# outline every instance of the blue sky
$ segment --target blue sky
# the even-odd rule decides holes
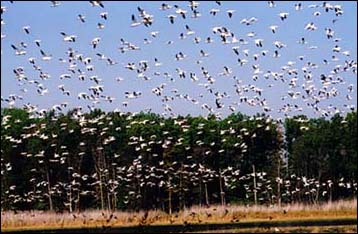
[[[353,2],[328,2],[332,5],[341,5],[344,12],[342,16],[336,17],[333,10],[327,13],[321,8],[307,8],[313,4],[322,5],[322,2],[302,2],[303,10],[295,11],[295,2],[276,2],[275,8],[269,8],[267,1],[259,2],[222,2],[220,7],[214,2],[201,2],[197,9],[202,15],[198,18],[192,18],[188,2],[166,2],[172,6],[176,5],[188,11],[185,21],[176,13],[174,8],[164,11],[159,9],[162,2],[104,2],[105,8],[94,7],[88,2],[63,2],[57,7],[52,7],[50,2],[16,2],[1,2],[7,9],[2,15],[5,24],[1,27],[1,33],[6,35],[1,44],[1,97],[6,98],[11,94],[20,95],[24,98],[13,105],[20,107],[29,102],[41,109],[65,102],[69,103],[68,108],[80,106],[87,110],[87,105],[98,107],[108,111],[116,109],[134,112],[150,108],[152,112],[161,113],[165,112],[161,98],[165,95],[174,97],[173,89],[177,89],[179,94],[188,95],[198,101],[199,105],[184,99],[176,98],[168,103],[176,114],[207,115],[207,111],[200,106],[206,103],[225,116],[230,114],[229,105],[234,106],[238,111],[251,115],[262,111],[262,107],[240,104],[240,96],[236,94],[234,76],[241,80],[240,85],[253,86],[264,89],[261,99],[265,99],[272,110],[268,113],[276,118],[285,116],[277,111],[288,103],[292,105],[297,104],[304,111],[288,112],[290,116],[303,113],[313,117],[320,117],[319,113],[313,112],[302,99],[281,98],[287,95],[288,90],[304,93],[302,86],[305,82],[302,69],[308,61],[319,66],[312,70],[313,82],[317,90],[321,89],[320,74],[328,75],[337,65],[343,67],[345,60],[357,60],[357,4]],[[332,75],[333,79],[340,78],[345,82],[328,86],[328,90],[335,87],[340,95],[318,103],[319,108],[327,109],[330,104],[346,112],[344,105],[357,105],[357,76],[351,70]],[[85,71],[85,67],[77,61],[77,67],[86,72],[87,80],[81,81],[77,78],[78,74],[73,74],[71,79],[61,80],[60,75],[68,72],[69,63],[59,63],[59,58],[66,58],[66,51],[71,47],[84,57],[91,57],[95,71]],[[99,77],[104,88],[103,94],[116,98],[111,104],[101,99],[94,105],[91,100],[77,100],[77,94],[81,92],[90,93],[88,88],[96,84],[88,78],[95,75]],[[280,72],[289,60],[296,63],[291,67],[298,70],[297,87],[290,88],[289,83],[294,76],[284,74],[284,82],[271,78],[265,79],[263,75],[268,71]],[[201,67],[205,68],[216,81],[211,87],[214,92],[226,93],[230,96],[221,100],[225,107],[220,109],[215,109],[215,96],[207,91],[202,85],[207,82],[201,73]],[[224,26],[234,33],[236,37],[245,39],[249,44],[222,44],[218,35],[213,34],[212,27]],[[50,92],[42,96],[38,95],[35,85],[26,81],[19,84],[12,70],[18,67],[23,67],[28,80],[39,80]],[[154,16],[154,24],[148,28],[144,26],[130,27],[132,13],[139,19],[137,6]],[[146,81],[137,77],[137,73],[124,68],[125,63],[133,62],[137,63],[141,60],[148,60],[149,67],[145,75],[152,79]],[[121,37],[141,48],[137,51],[129,51],[121,54],[119,50]],[[28,60],[32,56],[43,71],[52,76],[44,81],[39,78],[39,72],[34,70]],[[26,56],[16,56],[10,44],[18,46],[23,42],[27,43]],[[40,38],[42,50],[54,57],[49,61],[42,61],[39,48],[33,42]],[[98,58],[95,53],[101,53],[119,63],[111,67]],[[274,41],[280,41],[288,46],[279,50],[281,55],[278,59],[272,56],[275,50]],[[60,32],[77,35],[77,40],[73,43],[63,41]],[[144,94],[136,99],[125,99],[125,91],[140,91]],[[166,82],[162,97],[157,97],[150,90]],[[189,26],[195,33],[182,40],[178,38],[181,32],[186,33],[185,24]],[[251,26],[240,24],[241,19],[255,17],[259,20]],[[252,79],[253,73],[252,65],[258,65],[262,72],[256,81]],[[350,51],[350,56],[332,52],[334,45],[339,45],[342,51]],[[303,28],[310,22],[314,22],[318,29],[311,33]],[[258,61],[253,61],[252,54],[261,54],[261,50],[269,50],[268,55],[259,57]],[[328,41],[325,32],[326,27],[334,29],[334,37]],[[185,70],[187,77],[181,80],[176,73],[176,67]],[[91,48],[91,39],[99,36],[101,40],[96,49]],[[220,76],[224,66],[231,67],[232,73],[228,76]],[[66,96],[57,88],[62,83],[72,96]],[[188,56],[184,60],[176,61],[175,56],[179,51]],[[254,39],[263,39],[263,48],[255,47]],[[283,22],[278,15],[281,12],[289,12],[288,18]],[[237,58],[247,59],[248,63],[243,66],[238,66]],[[217,8],[221,11],[214,17],[208,13],[213,8]],[[168,14],[177,15],[174,24],[169,23]],[[189,76],[190,72],[195,73],[200,80],[193,82]],[[82,24],[77,18],[78,14],[84,14],[86,22]],[[232,46],[239,46],[240,56],[234,55]],[[269,28],[270,25],[278,25],[277,33],[273,34]],[[236,10],[232,18],[228,17],[226,11],[230,9]],[[108,21],[100,17],[101,12],[108,12]],[[22,27],[30,25],[30,34],[25,34]],[[208,53],[210,57],[200,57],[200,49]],[[158,59],[163,65],[158,67],[154,66],[154,58]],[[203,40],[198,45],[193,42],[194,37],[199,37]],[[303,36],[308,42],[304,45],[297,43]],[[209,36],[215,41],[207,45],[204,41]],[[164,76],[165,71],[172,75],[174,82]],[[105,29],[97,29],[98,22],[105,24]],[[349,84],[353,84],[353,91],[348,93],[347,89]],[[151,36],[152,31],[160,31],[156,38]],[[246,35],[250,32],[256,32],[252,39]],[[254,98],[255,93],[249,92],[244,95]],[[144,38],[151,40],[151,44],[144,44]],[[121,104],[125,101],[129,101],[128,108]],[[321,12],[320,17],[312,14],[317,11]],[[248,58],[242,52],[249,49]],[[1,107],[7,107],[7,102],[1,102]],[[332,55],[340,60],[332,62]],[[298,56],[305,56],[303,61],[298,60]],[[116,81],[117,76],[124,79],[120,82]],[[334,38],[340,38],[340,42],[333,42]],[[172,45],[166,45],[169,40],[174,41]],[[28,89],[26,93],[19,91],[24,88]],[[353,100],[346,100],[347,93]],[[308,48],[317,45],[317,50]],[[328,60],[328,64],[324,64],[323,59]],[[333,19],[339,19],[333,24]],[[160,75],[153,74],[160,71]],[[199,59],[202,63],[196,64]]]

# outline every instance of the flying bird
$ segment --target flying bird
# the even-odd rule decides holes
[[[108,12],[102,12],[101,14],[100,12],[100,17],[106,20],[107,20],[108,14]]]
[[[104,6],[102,2],[103,1],[90,1],[90,5],[91,3],[92,7],[99,6],[102,8],[104,8]]]
[[[26,34],[30,34],[30,26],[24,26],[23,29],[24,30]]]
[[[236,10],[227,10],[227,11],[229,18],[232,18],[233,14],[235,11]]]
[[[96,48],[99,43],[101,39],[100,37],[94,37],[96,38],[92,39],[91,44],[93,47],[93,49],[97,49]]]
[[[85,19],[86,17],[80,14],[79,13],[78,18],[82,23],[85,23]]]
[[[282,21],[284,21],[286,18],[287,20],[287,18],[289,14],[290,13],[282,12],[278,14],[280,15],[279,16]]]
[[[137,21],[134,14],[132,14],[131,21],[132,21],[131,26],[134,27],[138,26],[142,23],[138,21]]]

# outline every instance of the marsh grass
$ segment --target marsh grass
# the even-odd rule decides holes
[[[155,210],[135,212],[88,210],[78,213],[70,213],[68,212],[58,213],[46,211],[29,211],[21,212],[5,211],[1,212],[1,229],[40,229],[49,228],[82,227],[124,226],[128,226],[152,224],[172,224],[195,223],[212,223],[241,222],[259,220],[277,220],[304,219],[317,219],[351,217],[357,217],[357,199],[351,200],[342,200],[330,203],[316,204],[318,205],[293,204],[285,205],[281,207],[275,206],[270,207],[261,205],[255,206],[229,205],[224,207],[219,205],[213,205],[209,207],[204,207],[194,206],[172,214],[171,216],[163,211]]]

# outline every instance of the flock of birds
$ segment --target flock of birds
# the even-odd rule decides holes
[[[266,172],[253,173],[241,176],[239,176],[239,171],[229,167],[222,171],[220,176],[225,180],[225,191],[235,189],[235,182],[240,181],[244,183],[246,199],[253,201],[254,191],[257,191],[259,203],[274,204],[277,200],[277,193],[273,188],[278,182],[281,186],[281,199],[286,202],[295,202],[303,200],[314,202],[318,199],[322,199],[329,200],[332,189],[333,182],[330,180],[324,181],[320,181],[314,178],[300,177],[293,174],[288,178],[284,179],[277,177],[275,182],[265,178]],[[142,199],[142,195],[136,186],[132,186],[137,180],[140,188],[152,188],[157,187],[168,190],[179,190],[179,184],[172,182],[168,177],[181,175],[184,181],[189,181],[195,188],[200,183],[206,184],[219,177],[218,173],[201,165],[185,165],[184,169],[175,172],[171,169],[166,170],[141,164],[139,160],[134,160],[133,165],[129,166],[120,167],[118,171],[115,179],[111,179],[103,183],[107,188],[110,195],[117,196],[121,186],[129,187],[128,193],[124,198],[123,202],[127,205],[131,203]],[[66,195],[67,199],[64,203],[65,207],[71,211],[78,204],[80,197],[93,196],[100,199],[96,188],[101,182],[97,173],[90,175],[85,174],[81,175],[75,172],[70,171],[72,181],[68,183],[59,182],[51,186],[51,190],[47,191],[48,181],[43,181],[39,182],[33,177],[30,182],[36,187],[36,191],[31,191],[27,192],[22,195],[13,193],[16,187],[14,184],[6,191],[8,198],[13,204],[22,203],[32,203],[36,201],[41,201],[45,202],[49,193],[54,197]],[[354,195],[357,191],[357,182],[346,181],[342,177],[338,183],[339,187]],[[257,183],[255,188],[253,181],[254,175]],[[80,189],[85,184],[88,189]],[[212,195],[218,197],[218,193]],[[141,170],[138,174],[138,168]]]
[[[110,95],[105,91],[112,88],[104,85],[108,77],[101,78],[96,69],[96,63],[106,63],[109,69],[120,65],[131,77],[116,77],[114,81],[120,85],[127,79],[138,78],[144,87],[153,80],[161,80],[160,84],[150,87],[149,95],[159,98],[163,111],[162,116],[177,116],[173,102],[180,99],[186,101],[186,105],[200,106],[202,110],[220,117],[224,109],[234,113],[240,110],[241,106],[256,107],[271,116],[273,112],[282,113],[286,117],[310,108],[318,115],[326,117],[339,113],[355,110],[355,104],[344,104],[343,108],[331,104],[324,106],[327,100],[343,96],[337,87],[346,85],[345,102],[352,103],[355,81],[348,81],[343,78],[347,73],[357,74],[357,62],[351,58],[351,53],[339,44],[344,40],[335,36],[335,25],[344,12],[341,5],[332,5],[327,2],[307,6],[303,3],[292,4],[292,11],[313,11],[311,20],[305,19],[306,24],[301,30],[311,33],[319,32],[324,34],[328,43],[333,45],[330,57],[314,62],[305,56],[305,52],[319,49],[310,40],[311,36],[297,38],[297,43],[302,45],[302,55],[291,61],[287,61],[277,70],[263,70],[259,64],[285,56],[291,47],[279,38],[271,42],[260,37],[261,32],[251,31],[244,35],[224,25],[212,27],[209,31],[210,35],[198,35],[195,29],[190,25],[189,20],[201,20],[205,17],[224,17],[245,27],[249,28],[265,19],[253,17],[239,19],[241,10],[225,9],[225,2],[217,1],[212,3],[191,1],[181,6],[169,3],[158,3],[160,11],[168,12],[166,18],[160,19],[141,7],[137,7],[128,17],[128,30],[150,30],[159,20],[166,20],[169,27],[182,27],[184,31],[178,35],[178,40],[190,40],[194,46],[190,52],[174,46],[179,43],[173,39],[163,43],[162,48],[174,47],[177,51],[172,57],[172,63],[176,65],[173,72],[160,70],[169,61],[158,59],[161,53],[151,54],[149,59],[145,58],[135,61],[123,62],[123,54],[130,57],[129,53],[140,53],[166,33],[165,31],[150,31],[148,37],[143,39],[143,45],[120,38],[117,58],[100,51],[103,41],[102,35],[94,37],[88,45],[90,52],[82,53],[75,47],[81,38],[75,33],[59,31],[58,35],[62,37],[62,42],[68,44],[68,49],[64,52],[67,57],[57,57],[43,48],[43,42],[32,29],[31,25],[23,25],[24,38],[10,43],[15,57],[27,56],[28,63],[12,68],[14,77],[19,87],[20,94],[10,94],[6,97],[1,96],[1,102],[11,107],[23,102],[23,108],[33,116],[43,116],[50,111],[62,112],[71,107],[70,103],[64,100],[83,101],[85,106],[76,106],[73,113],[83,127],[82,134],[94,134],[100,130],[85,125],[104,123],[102,117],[90,120],[84,118],[85,110],[92,110],[104,103],[113,103],[121,97]],[[140,184],[144,183],[148,186],[171,187],[170,181],[162,179],[169,173],[163,169],[144,165],[146,173],[140,176],[135,175],[136,168],[141,167],[140,156],[128,167],[118,168],[116,179],[107,181],[107,188],[114,193],[119,186],[121,181],[128,184],[136,178],[140,178]],[[284,181],[280,178],[275,182],[265,180],[261,171],[257,187],[269,194],[272,189],[272,183],[280,183],[287,188],[287,196],[292,196],[302,190],[307,196],[317,192],[319,186],[330,188],[331,180],[320,184],[317,180],[292,176],[293,179],[302,181],[303,188],[290,186],[293,182],[289,180]],[[70,191],[85,195],[94,194],[92,190],[80,191],[79,186],[89,180],[91,186],[98,186],[100,174],[83,175],[71,173],[72,182],[68,185],[59,183],[53,186],[48,193],[59,194]],[[223,65],[220,72],[216,74],[212,73],[210,63],[221,64],[215,58],[206,48],[218,44],[231,53],[235,61],[237,67]],[[137,90],[126,90],[123,94],[124,101],[113,110],[122,113],[134,104],[133,99],[145,100],[148,92],[137,87]],[[23,196],[10,194],[16,188],[12,185],[7,192],[14,203],[24,201],[31,202],[43,196],[40,188],[46,189],[47,181],[37,181],[35,176],[31,182],[41,191],[37,194],[31,191]],[[34,88],[36,98],[46,100],[48,95],[54,92],[64,98],[50,108],[41,108],[40,104],[28,102],[25,96]],[[216,172],[197,164],[185,165],[192,183],[197,183],[198,173],[203,173],[208,181],[218,176]],[[286,86],[287,92],[280,100],[285,101],[280,109],[272,108],[266,95],[268,89],[273,89],[277,86]],[[91,6],[103,9],[96,26],[99,34],[105,29],[110,18],[115,16],[106,11],[106,2],[90,1]],[[151,144],[158,143],[164,148],[173,143],[168,140],[156,142],[155,134],[149,142],[133,135],[129,144],[133,143],[138,151],[148,148]],[[268,27],[267,31],[273,35],[278,35],[282,24],[290,20],[290,11],[277,14],[277,22]],[[323,14],[329,14],[334,17],[330,25],[323,29],[317,26],[316,20]],[[34,131],[30,134],[21,134],[23,139],[35,136],[48,141],[49,136],[38,132],[32,124],[26,127],[26,131]],[[65,146],[60,146],[63,152],[55,155],[51,162],[64,164],[69,153]],[[74,79],[89,85],[85,91],[73,93],[72,89],[79,87],[68,87]],[[55,78],[45,69],[49,66],[58,66],[58,62],[66,71]],[[188,89],[196,87],[195,94],[191,95],[178,89],[175,84],[185,80]],[[233,184],[226,182],[236,178],[231,167],[222,173],[227,186]],[[79,13],[72,18],[80,24],[88,24],[85,13]],[[108,135],[108,131],[101,129],[104,136],[103,146],[117,140],[112,136]],[[1,16],[8,14],[12,8],[21,2],[11,2],[8,7],[1,6]],[[41,151],[34,155],[24,151],[25,157],[38,157],[40,165],[45,151]],[[248,68],[250,73],[241,77],[235,74],[237,68]],[[357,183],[345,182],[343,178],[340,183],[340,187],[357,188]],[[61,84],[53,92],[47,86],[54,79]],[[202,12],[200,6],[205,4],[212,4],[216,6],[208,12]],[[2,175],[12,170],[11,163],[3,163]],[[186,62],[199,67],[199,73],[184,67]],[[22,139],[16,139],[10,135],[4,138],[15,144],[21,144]],[[267,1],[267,11],[272,10],[279,3]],[[225,78],[225,90],[221,90],[216,83]],[[60,8],[63,3],[51,0],[51,7]],[[322,67],[329,70],[317,77],[316,70]],[[5,126],[12,117],[4,115],[1,122]],[[238,134],[232,129],[228,129],[220,134]],[[248,147],[241,142],[236,145],[245,151]],[[29,67],[39,76],[27,75]],[[250,175],[244,175],[239,179],[252,181]],[[40,57],[34,56],[30,48],[38,50]],[[132,190],[127,196],[142,196]],[[7,40],[7,36],[2,29],[1,40]],[[247,129],[241,129],[240,134],[249,135]],[[247,184],[246,189],[249,194],[254,189]],[[265,87],[260,86],[262,80],[270,83]],[[185,131],[185,123],[176,121]],[[64,123],[63,130],[72,131]],[[1,26],[6,27],[6,21],[2,19]],[[320,191],[325,197],[328,190]],[[256,50],[248,49],[248,45],[252,45]],[[205,102],[205,97],[209,97],[210,101]],[[204,94],[200,91],[204,86]],[[299,105],[298,98],[303,101]],[[133,121],[129,127],[137,123]],[[133,118],[134,113],[127,118]],[[266,130],[271,130],[267,124]],[[159,162],[160,167],[165,162]],[[109,173],[107,169],[102,174]],[[181,144],[180,140],[174,144]],[[149,124],[145,122],[139,124]]]
[[[277,203],[278,195],[277,191],[273,188],[279,183],[281,188],[280,194],[282,201],[289,202],[308,201],[313,203],[321,199],[328,201],[332,195],[333,185],[335,182],[329,179],[325,181],[292,174],[285,179],[278,177],[273,181],[267,178],[267,173],[263,171],[241,175],[240,171],[230,166],[219,172],[196,163],[191,165],[185,164],[176,169],[174,161],[170,167],[162,168],[164,162],[156,166],[147,165],[141,162],[141,155],[138,158],[134,159],[131,165],[122,167],[113,162],[111,166],[117,167],[114,171],[115,177],[110,176],[111,172],[106,168],[99,173],[87,174],[79,174],[74,167],[68,167],[70,180],[68,183],[60,181],[54,184],[50,184],[45,180],[39,180],[39,170],[35,168],[31,170],[33,177],[29,181],[35,189],[21,194],[15,193],[16,185],[10,185],[5,192],[7,195],[7,200],[14,204],[32,203],[40,201],[46,202],[50,193],[52,198],[61,197],[65,197],[64,206],[72,212],[79,202],[81,197],[94,197],[100,200],[100,195],[98,189],[100,184],[105,187],[106,192],[112,196],[117,197],[120,192],[127,191],[123,199],[124,204],[130,206],[143,199],[141,191],[143,189],[159,188],[169,191],[180,191],[184,194],[188,192],[189,185],[195,188],[205,185],[218,178],[222,178],[224,182],[223,188],[226,192],[236,189],[239,182],[243,184],[245,194],[247,201],[253,201],[255,191],[257,194],[257,199],[260,204],[272,204]],[[343,177],[336,182],[340,189],[352,194],[357,194],[357,182],[347,180]],[[219,198],[220,195],[226,194],[222,190],[209,195],[213,198]],[[2,175],[12,170],[10,163],[8,163],[5,170],[0,171]],[[185,183],[187,186],[182,187],[181,183]],[[58,160],[62,165],[64,162]],[[116,159],[120,155],[115,155]],[[180,183],[178,178],[182,178]]]
[[[13,73],[19,87],[19,94],[10,94],[6,97],[1,96],[1,101],[11,107],[22,104],[29,112],[40,116],[51,110],[62,112],[67,108],[75,107],[75,100],[84,102],[78,107],[83,111],[91,110],[104,104],[115,104],[114,110],[125,111],[130,107],[132,99],[146,100],[145,93],[154,95],[160,99],[159,105],[164,111],[163,116],[176,116],[176,100],[184,100],[188,105],[200,106],[201,110],[221,117],[223,112],[236,112],[247,107],[272,116],[278,115],[287,117],[311,109],[315,114],[326,117],[356,109],[353,100],[355,82],[344,79],[345,73],[351,72],[357,75],[357,61],[351,59],[350,51],[339,45],[343,39],[335,36],[335,25],[344,12],[341,5],[332,5],[326,2],[306,6],[302,3],[291,4],[295,12],[313,10],[311,19],[302,19],[307,24],[302,28],[304,36],[297,36],[297,43],[302,45],[302,55],[283,64],[279,70],[263,70],[260,65],[289,53],[290,46],[278,38],[271,42],[259,37],[261,32],[250,31],[245,35],[223,25],[210,28],[211,35],[198,35],[187,20],[205,20],[206,13],[211,17],[226,17],[231,21],[235,21],[249,29],[254,25],[260,23],[258,18],[254,17],[239,19],[241,10],[225,9],[223,2],[205,3],[190,1],[188,7],[167,3],[160,4],[159,9],[167,13],[169,27],[181,27],[185,25],[185,30],[179,34],[179,40],[191,40],[194,45],[191,52],[185,51],[178,47],[179,42],[172,40],[163,42],[163,47],[176,47],[173,63],[177,64],[174,72],[159,70],[168,61],[160,61],[159,56],[163,53],[151,54],[151,58],[141,58],[137,61],[124,62],[122,58],[110,56],[99,51],[104,38],[97,36],[90,41],[94,56],[79,51],[75,48],[81,38],[74,33],[59,31],[64,43],[68,43],[66,57],[56,57],[43,48],[41,39],[30,40],[37,37],[37,32],[33,32],[30,25],[23,26],[24,38],[19,42],[10,42],[15,56],[28,56],[28,63],[13,68]],[[123,84],[123,80],[131,79],[136,76],[144,85],[158,83],[149,90],[126,90],[123,94],[109,95],[106,91],[114,87],[114,83],[105,86],[109,77],[103,78],[96,72],[96,62],[102,61],[108,65],[107,70],[115,66],[122,66],[130,77],[117,76],[113,82]],[[210,62],[217,64],[222,58],[215,59],[214,54],[207,52],[208,46],[202,44],[224,45],[224,49],[232,52],[238,68],[234,68],[224,64],[221,72],[214,74],[210,70]],[[311,60],[305,56],[305,52],[320,49],[309,40],[316,31],[326,34],[327,43],[333,44],[330,57],[322,58],[322,62]],[[148,37],[144,39],[142,47],[137,43],[120,38],[119,54],[126,54],[135,51],[138,55],[167,32],[163,31],[151,30]],[[128,20],[128,30],[153,27],[158,19],[141,7],[137,7]],[[106,11],[105,3],[98,1],[90,1],[91,6],[102,8],[97,25],[99,32],[105,28],[111,15]],[[290,19],[290,11],[277,14],[277,22],[269,26],[267,30],[276,36],[280,30]],[[41,109],[40,101],[53,93],[73,102],[61,101],[48,108]],[[281,100],[283,105],[279,108],[273,108],[269,103],[271,91],[283,86],[287,88],[286,94],[275,98],[275,105]],[[316,22],[323,13],[334,16],[329,26],[320,29]],[[90,84],[87,90],[73,91],[68,85],[76,78],[84,84]],[[67,71],[53,78],[45,68],[49,66],[64,66]],[[195,86],[194,95],[180,90],[176,87],[177,79],[186,81],[187,91]],[[185,63],[195,63],[200,69],[200,73],[193,70],[182,68]],[[337,99],[345,95],[344,105],[327,104],[328,100]],[[200,8],[201,4],[216,4],[209,12],[201,12]],[[78,24],[87,24],[86,15],[80,12],[77,16]],[[8,14],[17,3],[12,3],[11,7],[1,7],[1,14]],[[51,90],[47,86],[47,82],[60,82],[57,90]],[[38,95],[36,99],[39,103],[26,102],[26,95]],[[37,73],[38,77],[27,75],[28,65]],[[274,0],[267,3],[268,12],[276,7]],[[238,75],[235,69],[247,69],[246,76]],[[40,57],[34,57],[30,48],[38,49]],[[218,84],[221,79],[227,79],[224,90]],[[51,1],[51,7],[61,7],[61,2]],[[7,36],[2,29],[1,39],[6,40]],[[7,23],[2,18],[1,25],[5,28]],[[326,69],[321,74],[317,74],[318,69]],[[347,84],[346,93],[340,88]],[[118,105],[119,98],[125,101]],[[198,47],[199,56],[194,55]],[[268,82],[267,87],[263,87],[264,82]],[[247,48],[254,45],[255,50]],[[34,43],[34,48],[28,44]],[[36,93],[30,94],[35,89]]]

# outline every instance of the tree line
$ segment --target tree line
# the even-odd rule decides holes
[[[314,203],[355,196],[357,189],[357,111],[349,113],[345,116],[335,115],[331,119],[317,118],[308,118],[303,115],[287,118],[283,121],[274,120],[264,114],[249,116],[239,113],[234,113],[223,119],[219,119],[213,115],[206,117],[181,116],[165,118],[157,114],[142,112],[138,113],[104,112],[98,109],[86,114],[75,108],[65,114],[51,111],[42,116],[36,116],[24,109],[12,108],[2,108],[1,113],[1,206],[3,210],[15,209],[26,210],[33,209],[78,211],[91,208],[104,209],[138,210],[160,209],[170,213],[194,205],[206,206],[216,203],[224,205],[228,203],[253,204],[277,204],[293,202],[309,202]]]

